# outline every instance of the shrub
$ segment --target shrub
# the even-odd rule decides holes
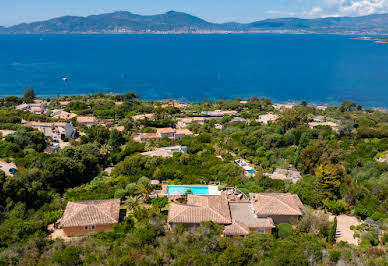
[[[385,244],[383,245],[388,244],[388,233],[384,233],[384,235],[382,237],[382,243]]]
[[[293,235],[293,229],[291,225],[287,223],[279,223],[281,224],[277,225],[277,233],[278,237],[284,239],[288,237]]]
[[[337,223],[337,216],[336,218],[335,216],[334,221],[331,228],[330,229],[328,239],[329,242],[334,243],[336,241],[336,237]]]
[[[368,231],[370,232],[366,232],[361,235],[361,240],[363,241],[367,241],[373,246],[374,246],[378,245],[379,242],[378,235],[377,233],[373,231]]]

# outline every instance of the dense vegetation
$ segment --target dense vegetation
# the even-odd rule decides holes
[[[352,102],[345,102],[339,107],[329,107],[325,110],[319,110],[304,103],[291,109],[275,110],[269,99],[251,98],[245,104],[239,100],[193,103],[181,109],[171,106],[163,109],[158,102],[145,102],[132,93],[121,95],[97,95],[65,97],[51,101],[49,109],[59,108],[61,101],[71,101],[65,109],[80,115],[94,115],[105,123],[88,129],[72,121],[84,134],[78,139],[69,141],[72,145],[54,153],[43,152],[51,141],[40,132],[25,126],[21,121],[59,121],[46,115],[34,115],[28,112],[16,111],[15,106],[36,97],[27,89],[24,99],[13,97],[0,98],[0,129],[16,130],[15,134],[0,138],[0,156],[2,161],[14,162],[20,171],[13,176],[6,176],[0,169],[0,265],[18,264],[23,265],[45,264],[74,265],[86,264],[133,265],[137,264],[148,265],[166,264],[185,265],[238,265],[255,264],[270,265],[361,264],[382,265],[387,262],[386,248],[388,244],[387,224],[388,196],[388,163],[376,160],[388,153],[388,113],[366,110]],[[186,231],[183,227],[170,232],[165,226],[168,203],[165,198],[151,201],[149,196],[156,187],[149,184],[152,179],[178,184],[195,184],[219,181],[222,186],[237,186],[242,192],[289,192],[297,194],[307,207],[305,215],[295,225],[279,224],[272,236],[253,232],[245,239],[221,238],[222,226],[204,222],[199,230]],[[110,233],[100,233],[69,242],[48,239],[47,226],[61,217],[67,200],[121,198],[128,209],[129,216]],[[177,117],[198,116],[201,112],[216,109],[237,110],[246,121],[233,121],[233,116],[207,120],[203,125],[193,124],[189,127],[197,136],[177,140],[163,139],[146,143],[136,143],[131,135],[141,132],[153,132],[156,127],[175,126]],[[359,247],[344,243],[335,244],[336,222],[329,222],[326,212],[356,216],[365,223],[352,229],[361,240]],[[140,152],[171,145],[184,145],[188,147],[188,154],[177,153],[171,158],[144,157]],[[296,183],[268,178],[264,173],[271,173],[276,168],[288,168],[290,163],[302,173],[302,178]],[[254,177],[247,177],[233,160],[242,157],[250,161],[259,173]],[[311,129],[307,124],[318,116],[341,125],[336,131],[326,125]],[[278,113],[281,118],[266,125],[255,121],[259,115],[269,112]],[[133,121],[132,115],[153,113],[156,120]],[[109,130],[110,126],[124,125],[125,131]],[[110,175],[103,168],[114,167]],[[215,129],[216,122],[222,124],[222,129]]]

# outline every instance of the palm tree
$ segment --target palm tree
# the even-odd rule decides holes
[[[144,201],[148,202],[150,194],[152,193],[154,189],[150,183],[150,180],[146,177],[141,177],[138,182],[137,184],[138,186],[138,191],[141,195],[142,194]]]
[[[129,211],[133,211],[140,206],[143,202],[143,201],[140,196],[129,196],[124,202],[124,203],[128,208]]]

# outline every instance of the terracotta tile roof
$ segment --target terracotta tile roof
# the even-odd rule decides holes
[[[231,224],[231,218],[227,198],[225,194],[218,196],[209,196],[193,195],[189,194],[187,200],[187,204],[170,204],[167,222],[170,223],[200,223],[206,221],[211,221],[218,224]]]
[[[161,134],[166,133],[175,133],[175,130],[173,128],[169,127],[167,128],[159,128],[157,129],[157,133]]]
[[[309,125],[310,128],[313,128],[317,126],[328,126],[334,128],[339,127],[339,125],[333,122],[310,122]]]
[[[97,122],[97,119],[94,117],[77,117],[77,122],[82,123],[93,123]]]
[[[258,217],[265,217],[273,215],[302,215],[301,209],[303,205],[298,196],[294,194],[286,193],[250,193],[249,195],[255,212]]]
[[[246,225],[244,223],[233,220],[232,224],[224,227],[224,235],[248,235],[250,231],[249,227]]]
[[[180,135],[186,135],[190,136],[194,134],[189,130],[187,129],[177,129],[175,133],[175,134]]]
[[[165,150],[156,150],[154,151],[144,152],[140,154],[144,156],[158,157],[169,158],[173,156],[173,152]]]
[[[152,114],[139,114],[141,115],[136,115],[131,117],[132,119],[136,121],[137,120],[153,119],[154,117],[154,115]]]
[[[111,224],[118,223],[119,219],[120,205],[120,199],[109,199],[107,200],[94,200],[74,202],[68,202],[61,223],[61,227],[73,227],[91,225]]]
[[[43,122],[29,121],[31,122],[27,122],[26,125],[32,127],[53,127],[53,123],[47,122]]]
[[[159,139],[160,137],[161,136],[157,133],[141,133],[140,136],[141,139],[152,139],[154,138]]]

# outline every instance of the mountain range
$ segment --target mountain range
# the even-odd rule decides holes
[[[388,34],[388,14],[379,14],[357,17],[336,17],[312,19],[289,18],[269,19],[244,24],[235,22],[225,23],[212,23],[186,13],[171,11],[163,14],[142,16],[125,11],[119,11],[117,12],[84,17],[76,16],[66,16],[55,18],[49,20],[30,23],[24,23],[8,27],[0,27],[0,34],[43,34],[100,33],[200,33],[257,32],[300,33],[325,33],[348,34]]]

